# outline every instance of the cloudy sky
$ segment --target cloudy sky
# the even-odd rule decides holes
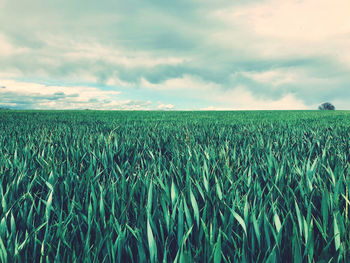
[[[65,1],[59,0],[0,0],[0,107],[38,109],[169,109],[178,110],[225,109],[235,110],[256,109],[315,109],[321,102],[330,101],[339,109],[350,109],[350,0],[247,0],[243,1],[221,0],[178,0],[174,1],[154,0],[106,0],[102,1],[88,0]]]

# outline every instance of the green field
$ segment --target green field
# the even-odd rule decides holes
[[[0,111],[0,176],[1,180],[0,233],[0,262],[7,262],[74,262],[193,262],[349,262],[350,254],[349,188],[350,184],[350,111],[303,111],[201,112],[34,111]]]

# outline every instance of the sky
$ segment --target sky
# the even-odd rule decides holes
[[[0,0],[0,107],[19,109],[91,109],[114,110],[312,110],[325,101],[333,103],[337,109],[350,110],[350,0],[345,0],[214,0],[178,0],[174,1],[154,0],[105,0],[101,1],[85,0],[64,1],[60,0]]]

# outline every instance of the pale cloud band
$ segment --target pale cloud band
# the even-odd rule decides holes
[[[149,101],[142,101],[122,100],[119,98],[120,92],[116,91],[104,91],[100,89],[86,86],[71,86],[67,87],[63,86],[54,86],[23,82],[11,80],[0,80],[0,82],[4,85],[0,90],[0,104],[4,107],[18,109],[90,109],[113,110],[147,110],[159,107],[160,106],[154,105]]]

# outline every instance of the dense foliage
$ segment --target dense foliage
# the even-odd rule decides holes
[[[335,106],[332,104],[328,102],[326,102],[322,104],[317,108],[320,110],[335,110]]]
[[[115,112],[93,111],[1,111],[0,116],[0,176],[1,180],[0,231],[0,262],[54,261],[59,262],[89,261],[100,262],[189,261],[206,262],[344,262],[350,259],[349,189],[350,185],[350,112],[267,112]]]

